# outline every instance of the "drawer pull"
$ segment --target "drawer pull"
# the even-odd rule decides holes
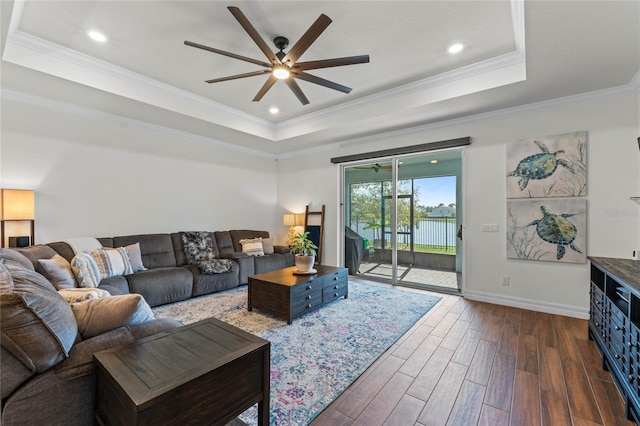
[[[337,285],[333,287],[334,290],[339,288],[338,287]]]
[[[600,324],[596,322],[595,321],[595,326],[598,327],[600,326]]]
[[[306,288],[306,290],[311,290],[312,288],[312,286],[311,285],[307,285]]]
[[[620,355],[619,354],[615,354],[614,356],[616,359],[620,359]]]
[[[599,303],[601,302],[596,300],[595,303],[597,305],[601,304]]]
[[[338,293],[334,293],[333,297],[334,295],[334,297],[338,297]]]
[[[338,277],[334,277],[333,280],[336,281],[338,280]]]
[[[305,307],[306,309],[307,307],[307,309],[312,307],[312,305],[311,304],[307,304]]]
[[[307,300],[309,300],[313,297],[311,295],[307,295],[305,298]]]

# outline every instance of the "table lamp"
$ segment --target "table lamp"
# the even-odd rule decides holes
[[[295,226],[300,226],[304,224],[303,217],[304,216],[300,214],[288,213],[284,215],[283,220],[283,224],[290,227],[288,234],[288,245],[290,246],[293,244],[295,235]]]

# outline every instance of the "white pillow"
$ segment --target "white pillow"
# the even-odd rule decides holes
[[[95,260],[91,253],[85,252],[75,255],[71,262],[71,267],[76,277],[79,286],[87,288],[96,288],[101,280],[100,271],[98,268]]]
[[[250,256],[264,256],[264,251],[262,242],[262,238],[256,238],[252,239],[242,239],[239,241],[242,246],[242,252]]]
[[[102,249],[94,251],[91,254],[95,260],[100,273],[100,278],[103,279],[112,277],[132,274],[133,272],[126,249],[122,247],[119,248],[106,250]]]

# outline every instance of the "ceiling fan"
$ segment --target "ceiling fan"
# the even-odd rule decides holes
[[[357,169],[368,170],[372,170],[377,173],[377,172],[382,171],[391,171],[393,166],[389,165],[382,165],[378,163],[369,166],[357,167],[353,167]]]
[[[345,93],[350,93],[352,89],[348,87],[310,74],[305,71],[333,67],[365,63],[369,63],[369,55],[365,55],[301,62],[297,61],[303,54],[328,26],[333,21],[323,13],[286,54],[283,50],[288,47],[289,41],[286,37],[278,36],[274,38],[274,43],[280,52],[273,53],[267,44],[238,7],[229,6],[228,9],[265,55],[270,62],[258,60],[188,41],[183,44],[262,66],[267,69],[213,79],[205,81],[209,83],[213,83],[255,76],[270,74],[268,79],[253,99],[254,103],[260,101],[266,93],[279,79],[283,80],[302,104],[307,105],[309,101],[295,80],[300,79]]]

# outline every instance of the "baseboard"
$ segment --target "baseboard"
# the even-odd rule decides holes
[[[566,305],[548,302],[534,301],[527,299],[478,291],[468,290],[463,290],[463,296],[467,299],[508,306],[535,311],[561,315],[583,319],[589,319],[589,309],[570,305]]]

